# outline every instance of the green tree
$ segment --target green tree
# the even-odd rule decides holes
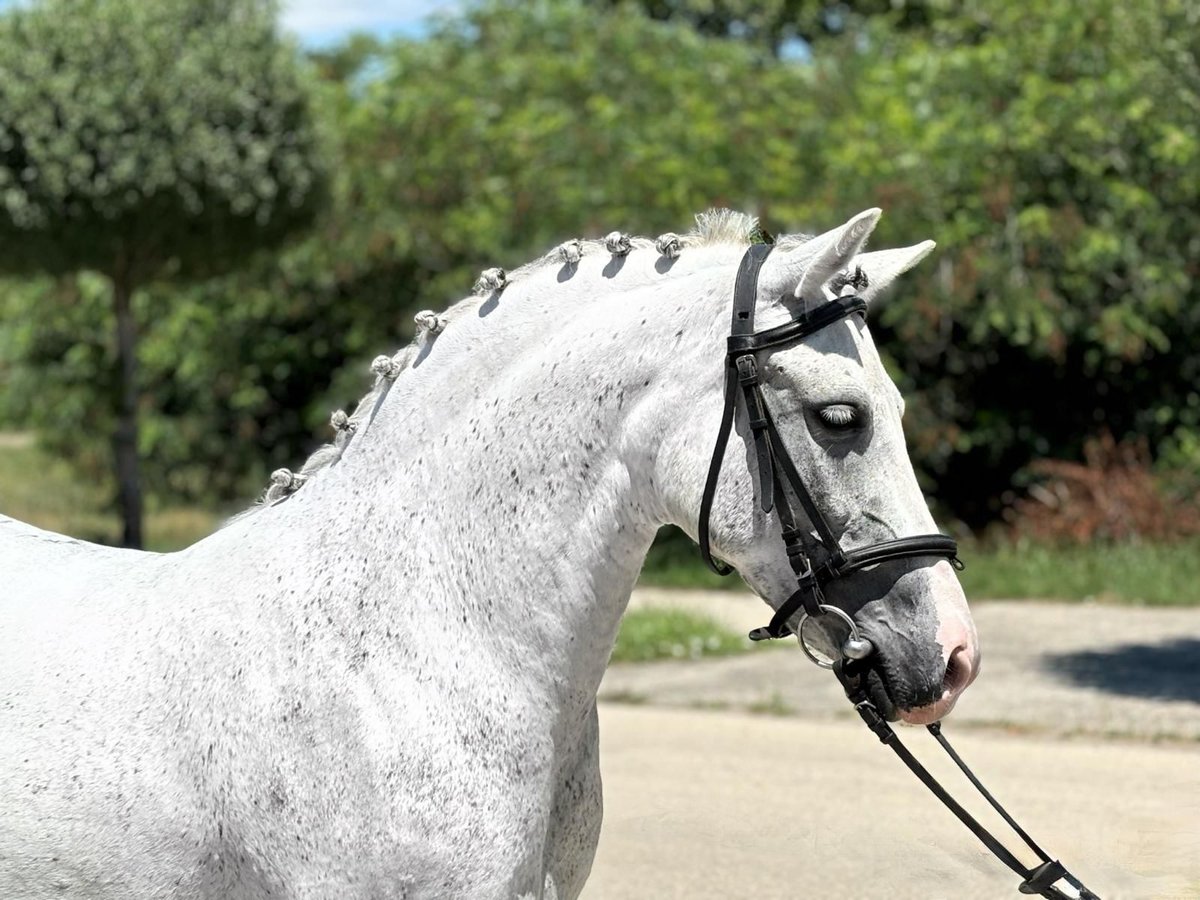
[[[415,310],[442,307],[466,294],[481,267],[517,266],[566,238],[623,229],[645,233],[687,227],[693,214],[713,204],[756,210],[778,225],[770,198],[797,196],[818,124],[804,110],[810,87],[806,70],[782,67],[759,48],[703,37],[684,25],[656,23],[632,10],[616,16],[575,3],[533,3],[514,9],[497,2],[445,23],[425,39],[378,46],[360,38],[314,56],[320,79],[314,102],[338,162],[331,179],[331,205],[309,237],[227,276],[191,286],[160,284],[138,293],[135,309],[156,312],[141,341],[143,383],[148,399],[143,435],[148,489],[194,500],[244,499],[261,486],[265,469],[297,463],[325,431],[331,406],[350,406],[362,395],[368,359],[408,340]],[[104,384],[104,345],[91,337],[104,314],[104,297],[87,278],[9,290],[0,317],[0,365],[10,417],[36,424],[44,441],[94,475],[100,454],[82,435],[102,433],[109,411],[85,400]]]
[[[1100,429],[1147,435],[1159,457],[1200,467],[1200,332],[1195,235],[1200,234],[1200,88],[1194,4],[1171,0],[1133,6],[1102,0],[1058,6],[1035,2],[938,4],[927,26],[909,26],[887,14],[863,16],[851,33],[815,40],[811,62],[783,63],[759,42],[710,37],[680,19],[657,22],[629,6],[546,0],[528,4],[484,3],[438,25],[427,38],[379,46],[362,39],[318,55],[317,110],[338,151],[330,208],[311,237],[230,275],[187,287],[163,282],[138,292],[133,306],[146,327],[142,353],[149,486],[189,497],[245,496],[269,466],[293,464],[310,448],[332,405],[350,405],[361,395],[364,361],[407,340],[413,311],[463,296],[480,267],[521,264],[564,238],[623,230],[676,230],[709,204],[757,211],[772,231],[818,229],[870,205],[885,207],[878,247],[938,239],[937,256],[903,280],[872,314],[872,327],[907,395],[913,456],[944,507],[976,526],[986,524],[1033,457],[1077,457],[1084,438]],[[112,413],[94,400],[107,383],[107,344],[97,337],[110,296],[102,280],[85,277],[23,285],[0,296],[0,366],[10,411],[32,416],[61,449],[93,468],[103,455],[84,435],[103,433]]]
[[[590,0],[593,5],[612,8],[638,7],[653,19],[687,24],[702,34],[713,37],[738,39],[760,44],[778,55],[789,41],[800,41],[810,47],[820,39],[857,32],[868,19],[886,17],[891,28],[904,30],[927,28],[939,16],[952,14],[960,0]]]
[[[993,519],[1024,466],[1038,456],[1079,458],[1083,440],[1099,431],[1146,436],[1159,456],[1200,465],[1200,280],[1196,265],[1200,215],[1200,43],[1200,10],[1185,0],[1130,4],[1107,0],[1060,4],[1013,0],[1005,5],[971,1],[924,33],[901,33],[881,22],[851,46],[831,44],[817,61],[822,108],[836,135],[813,160],[816,190],[805,199],[808,210],[872,203],[885,207],[880,244],[934,237],[940,244],[935,262],[909,275],[904,288],[875,318],[877,332],[914,399],[909,409],[915,448],[944,502],[976,526]]]
[[[612,13],[575,2],[535,2],[515,7],[507,3],[484,4],[438,26],[427,40],[398,42],[382,57],[378,76],[367,85],[360,114],[373,133],[371,175],[376,188],[363,198],[378,222],[434,276],[424,293],[429,307],[462,295],[479,266],[521,264],[566,237],[601,235],[615,228],[644,231],[686,228],[693,214],[711,206],[731,206],[760,214],[770,228],[787,220],[776,216],[776,198],[784,203],[804,190],[807,157],[821,130],[807,98],[812,90],[811,73],[803,67],[782,65],[760,47],[705,37],[684,24],[655,22],[630,6]]]
[[[308,84],[294,49],[276,38],[274,3],[264,0],[45,0],[0,16],[0,272],[16,275],[94,271],[104,276],[115,321],[116,352],[114,457],[126,545],[142,544],[138,433],[139,389],[135,293],[148,284],[204,278],[236,267],[258,249],[275,246],[312,220],[324,197],[327,165],[310,111]]]

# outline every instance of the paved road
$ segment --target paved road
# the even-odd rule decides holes
[[[1200,741],[1200,609],[1140,608],[1086,604],[991,601],[971,604],[982,646],[982,671],[948,721],[956,728],[981,727],[1048,735]],[[808,718],[849,721],[854,715],[832,676],[812,665],[792,644],[731,657],[705,661],[613,667],[606,676],[600,698],[623,698],[656,705],[784,711]],[[739,632],[764,623],[764,604],[755,598],[734,592],[638,590],[630,607],[679,606],[706,612]]]
[[[989,855],[866,730],[842,723],[693,710],[603,705],[600,717],[606,819],[585,900],[835,898],[918,900],[1018,897],[1015,878]],[[1200,898],[1200,755],[1195,747],[1164,747],[1125,742],[1095,743],[968,732],[954,740],[960,751],[1031,834],[1105,898]],[[917,731],[907,743],[916,750],[932,749]]]
[[[719,660],[614,667],[606,676],[601,696],[636,701],[636,705],[602,703],[601,732],[606,811],[599,853],[585,897],[589,900],[811,897],[869,898],[1016,897],[1015,881],[860,724],[831,679],[790,647]],[[973,605],[984,649],[984,670],[947,724],[947,732],[989,785],[1049,851],[1059,855],[1106,898],[1200,898],[1200,611],[992,601]],[[762,623],[761,601],[729,593],[641,591],[632,606],[671,605],[704,610],[738,630]],[[921,730],[905,730],[908,743],[938,772],[954,777]]]

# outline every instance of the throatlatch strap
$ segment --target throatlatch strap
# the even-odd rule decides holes
[[[713,572],[725,577],[733,571],[731,567],[714,559],[711,553],[710,524],[711,512],[723,460],[734,418],[736,397],[736,372],[730,368],[726,372],[725,393],[725,402],[720,425],[701,501],[698,529],[698,542],[703,560]]]

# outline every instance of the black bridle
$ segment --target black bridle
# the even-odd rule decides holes
[[[739,397],[746,412],[756,460],[758,500],[765,514],[776,508],[788,559],[797,577],[797,588],[778,608],[769,624],[750,633],[751,640],[778,639],[792,634],[788,621],[799,612],[812,618],[841,612],[823,602],[823,585],[868,567],[894,560],[921,557],[945,557],[957,564],[957,542],[942,534],[905,537],[845,551],[807,489],[780,436],[762,391],[756,353],[793,343],[851,315],[864,315],[867,303],[855,294],[839,297],[776,327],[755,333],[754,325],[759,273],[773,245],[755,243],[744,254],[735,281],[731,330],[728,342],[723,414],[701,502],[698,537],[702,556],[711,569],[724,576],[732,570],[712,557],[710,538],[710,515]],[[788,492],[802,508],[816,535],[807,535],[798,525]],[[805,541],[815,541],[824,558],[815,564],[806,548]],[[850,655],[863,654],[861,643]]]
[[[764,514],[776,510],[788,559],[797,579],[797,589],[780,604],[769,624],[749,633],[752,640],[776,639],[792,635],[791,618],[801,615],[795,631],[806,654],[817,661],[802,639],[804,621],[832,614],[849,628],[849,637],[841,647],[841,658],[830,664],[863,721],[999,860],[1021,877],[1020,892],[1058,900],[1075,900],[1057,885],[1063,879],[1077,891],[1078,900],[1100,900],[1057,861],[1048,856],[989,793],[941,733],[940,722],[926,727],[975,787],[1041,861],[1030,869],[970,815],[911,754],[869,697],[866,679],[874,663],[872,643],[861,637],[851,616],[838,607],[824,603],[823,585],[877,564],[912,558],[945,558],[961,570],[955,540],[943,534],[904,537],[846,551],[815,503],[780,436],[762,390],[756,353],[793,343],[851,315],[865,315],[866,301],[854,294],[837,297],[778,326],[758,332],[753,329],[760,270],[773,245],[755,243],[744,254],[735,281],[731,330],[728,340],[723,414],[701,501],[698,536],[703,559],[717,574],[728,575],[733,569],[712,557],[710,530],[710,515],[740,396],[746,416],[756,463],[757,497]],[[799,527],[791,500],[800,504],[814,534]],[[815,561],[806,544],[814,544],[821,558]]]

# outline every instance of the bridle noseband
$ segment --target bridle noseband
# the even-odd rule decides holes
[[[760,269],[774,247],[770,244],[754,244],[744,254],[735,281],[731,328],[728,342],[723,414],[701,501],[698,538],[702,556],[711,569],[724,576],[733,570],[712,557],[710,533],[711,511],[739,399],[746,413],[756,461],[758,503],[765,514],[776,509],[787,556],[797,579],[797,588],[777,609],[769,624],[749,633],[752,640],[779,639],[793,633],[788,623],[798,612],[803,613],[798,632],[807,618],[833,615],[849,626],[850,636],[841,649],[845,657],[861,659],[872,653],[871,643],[860,636],[853,619],[838,607],[823,603],[823,587],[830,582],[878,564],[901,559],[943,557],[959,567],[956,541],[943,534],[903,537],[845,551],[805,485],[781,437],[764,396],[756,353],[791,344],[849,316],[866,314],[867,302],[857,295],[839,296],[780,325],[757,333],[753,330]],[[790,497],[798,501],[815,533],[807,538],[816,542],[824,558],[815,564],[805,547],[805,533],[798,525]],[[821,666],[832,667],[816,659],[802,640],[804,651]]]
[[[1041,861],[1030,869],[969,814],[913,756],[869,697],[866,679],[873,665],[874,646],[860,634],[852,617],[839,607],[824,603],[822,586],[869,567],[896,560],[916,558],[945,558],[961,570],[955,540],[943,534],[903,537],[845,551],[807,489],[778,432],[762,390],[756,353],[793,343],[851,315],[865,314],[866,302],[857,295],[840,296],[777,327],[755,333],[754,320],[760,269],[772,250],[772,244],[754,244],[744,254],[735,281],[731,330],[728,342],[723,414],[701,501],[698,535],[702,557],[713,571],[726,576],[732,568],[712,558],[710,515],[740,396],[747,418],[756,463],[757,495],[764,514],[776,509],[786,553],[797,580],[797,588],[777,609],[769,624],[749,633],[752,640],[783,638],[792,633],[789,622],[798,612],[801,618],[795,629],[802,649],[816,664],[833,669],[855,709],[872,732],[897,755],[934,795],[1003,863],[1023,878],[1019,891],[1057,900],[1100,900],[1058,861],[1050,858],[989,793],[941,733],[940,722],[928,726],[929,731],[975,787]],[[802,635],[806,620],[832,614],[850,629],[837,661],[822,661],[811,652]],[[798,525],[788,493],[802,508],[815,534],[807,537],[816,543],[824,558],[814,563],[804,545],[805,532]],[[1075,891],[1074,895],[1063,892],[1062,880]]]

